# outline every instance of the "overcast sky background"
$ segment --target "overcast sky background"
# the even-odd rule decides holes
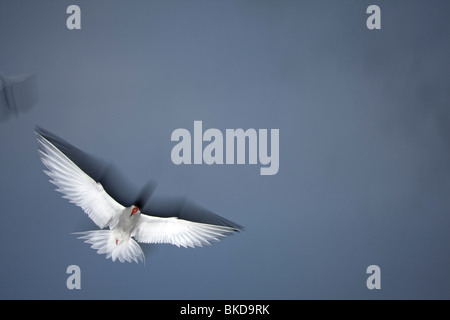
[[[104,1],[24,1],[0,0],[0,70],[6,75],[36,72],[39,86],[39,103],[30,111],[0,123],[0,299],[14,299],[110,299],[450,299],[450,30],[448,1]],[[203,248],[187,249],[162,244],[150,249],[145,265],[114,263],[69,233],[97,228],[80,209],[61,197],[50,184],[38,157],[34,126],[45,127],[85,151],[115,163],[139,187],[152,178],[158,182],[157,195],[181,195],[245,227],[245,231]],[[171,160],[171,132],[179,127],[193,131],[193,120],[203,120],[203,129],[280,129],[280,169],[276,176],[260,176],[259,165],[174,165]],[[366,8],[373,3],[381,6],[381,30],[366,29]],[[66,29],[66,8],[73,3],[81,7],[81,30]],[[73,263],[81,267],[81,290],[66,289],[66,268]],[[366,268],[373,263],[381,267],[381,290],[366,289]]]

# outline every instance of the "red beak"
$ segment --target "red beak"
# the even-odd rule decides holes
[[[130,217],[137,212],[138,212],[139,209],[137,207],[133,207],[132,211],[131,212]]]

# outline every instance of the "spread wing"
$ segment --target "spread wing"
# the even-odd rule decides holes
[[[97,182],[82,170],[59,149],[46,138],[46,132],[38,128],[36,132],[41,160],[48,169],[43,171],[52,179],[49,181],[58,187],[56,190],[62,193],[64,198],[68,199],[72,203],[82,208],[91,219],[101,228],[109,226],[114,222],[116,217],[123,211],[124,207],[111,197],[104,189],[101,183]]]
[[[163,218],[141,214],[140,219],[133,235],[132,235],[138,242],[147,243],[166,243],[184,247],[190,247],[201,246],[205,244],[210,244],[211,241],[218,241],[223,237],[239,230],[233,227],[195,222],[174,217]]]

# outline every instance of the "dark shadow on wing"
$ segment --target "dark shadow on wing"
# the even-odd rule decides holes
[[[148,203],[149,200],[153,194],[155,190],[157,185],[155,181],[151,180],[141,189],[141,190],[139,194],[134,202],[134,205],[141,209],[145,207],[146,203]]]
[[[178,218],[190,221],[230,227],[238,231],[245,230],[242,226],[212,212],[182,197],[158,197],[156,198],[152,198],[141,211],[146,214],[153,216],[164,217],[178,217]]]
[[[137,190],[124,176],[118,169],[116,166],[101,159],[96,157],[94,157],[72,145],[54,134],[40,127],[36,127],[36,132],[45,138],[63,153],[83,171],[97,182],[101,183],[106,192],[119,203],[125,206],[131,206],[134,202],[136,198]]]
[[[141,212],[154,216],[165,217],[176,217],[190,221],[230,227],[237,231],[243,230],[243,227],[208,210],[192,202],[180,197],[162,197],[154,198],[152,196],[156,187],[156,182],[150,181],[141,189],[138,195],[137,190],[121,173],[115,166],[80,150],[54,134],[37,126],[36,132],[45,138],[63,153],[82,170],[94,180],[101,183],[106,192],[118,202],[124,206],[128,207],[132,205],[136,205],[141,208]]]

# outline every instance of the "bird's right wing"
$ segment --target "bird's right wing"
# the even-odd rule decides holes
[[[36,132],[39,146],[39,150],[42,161],[49,171],[45,170],[43,171],[52,179],[49,181],[58,187],[56,190],[64,194],[63,198],[67,199],[72,203],[82,208],[91,219],[101,228],[111,225],[122,211],[124,207],[111,197],[104,189],[101,183],[98,183],[82,170],[73,162],[60,150],[48,140],[44,137],[43,133]]]
[[[205,244],[210,244],[211,241],[219,241],[221,237],[223,237],[239,230],[235,228],[210,224],[200,223],[186,220],[175,217],[163,218],[142,214],[133,235],[138,242],[147,243],[164,243],[176,245],[176,246],[189,247],[201,246]]]

